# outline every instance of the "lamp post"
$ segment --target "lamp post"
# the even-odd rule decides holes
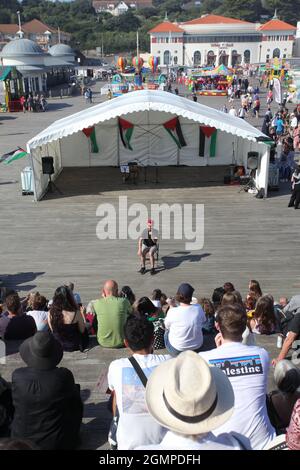
[[[24,37],[23,36],[22,28],[21,24],[21,20],[20,11],[15,12],[17,13],[18,19],[19,30],[18,33],[20,38]]]
[[[261,60],[261,54],[262,46],[260,43],[259,48],[259,59],[258,61],[260,64]]]

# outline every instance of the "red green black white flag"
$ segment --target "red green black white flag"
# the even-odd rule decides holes
[[[176,117],[172,119],[163,124],[164,127],[170,135],[175,142],[177,146],[179,149],[187,145],[183,135],[179,119],[180,118]]]
[[[132,136],[134,128],[134,125],[125,119],[120,118],[119,117],[118,122],[120,137],[125,148],[130,149],[128,150],[133,150],[131,145],[130,143]]]
[[[5,154],[1,157],[0,158],[0,162],[4,162],[5,165],[12,163],[12,162],[20,159],[28,155],[28,153],[23,149],[19,147],[18,148],[10,152]]]
[[[82,131],[86,136],[86,137],[90,139],[92,153],[98,153],[99,151],[98,144],[97,144],[95,128],[94,126],[88,128],[82,129]]]
[[[215,157],[216,155],[217,132],[217,129],[213,127],[205,126],[200,126],[199,129],[199,155],[200,157],[204,157],[206,152],[205,151],[207,146],[209,145],[209,156],[211,157]]]

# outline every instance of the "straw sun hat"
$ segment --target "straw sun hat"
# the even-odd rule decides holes
[[[234,401],[234,393],[230,382],[226,375],[217,367],[211,367],[197,354],[191,351],[187,351],[182,353],[174,359],[169,360],[159,365],[151,374],[148,381],[146,391],[146,400],[150,414],[163,426],[174,432],[189,435],[195,435],[209,432],[225,423],[233,413]]]

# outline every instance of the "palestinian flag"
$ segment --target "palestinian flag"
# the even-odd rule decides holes
[[[175,142],[179,149],[187,145],[183,136],[181,127],[180,122],[178,117],[176,117],[163,124],[164,127],[170,135]]]
[[[216,155],[217,130],[216,128],[207,126],[200,126],[199,129],[199,155],[200,157],[204,157],[206,152],[205,151],[205,150],[208,144],[209,146],[209,156],[211,157],[215,157]]]
[[[118,121],[120,136],[120,137],[125,148],[130,149],[128,150],[133,150],[130,143],[132,136],[134,128],[134,125],[125,119],[119,118]]]
[[[12,163],[12,162],[20,159],[28,155],[28,153],[23,149],[19,147],[18,148],[6,154],[5,154],[1,157],[0,158],[0,162],[4,162],[5,165]]]
[[[86,128],[81,131],[86,135],[86,137],[90,139],[91,147],[91,152],[94,153],[98,153],[99,151],[98,145],[97,144],[95,128],[94,126],[87,128]]]

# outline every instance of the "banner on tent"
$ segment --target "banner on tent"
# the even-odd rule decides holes
[[[90,139],[91,147],[91,152],[94,153],[98,153],[99,151],[98,144],[97,144],[95,127],[94,126],[92,127],[86,128],[81,131],[86,135],[86,137]]]
[[[217,132],[217,129],[213,127],[205,126],[200,126],[199,129],[199,155],[200,157],[204,157],[207,152],[206,153],[206,148],[209,147],[209,156],[211,157],[215,157],[216,155]]]

